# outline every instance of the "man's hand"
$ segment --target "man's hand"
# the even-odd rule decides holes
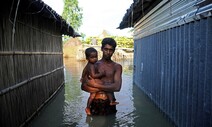
[[[94,78],[93,78],[89,75],[87,80],[86,81],[87,85],[93,87],[95,87],[95,83],[96,83]]]
[[[86,84],[82,84],[84,85],[81,85],[81,89],[85,91],[90,93],[94,93],[95,91],[95,93],[101,91],[97,88],[91,87]]]

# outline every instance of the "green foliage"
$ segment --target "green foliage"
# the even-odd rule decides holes
[[[132,37],[118,36],[110,36],[116,40],[118,47],[127,48],[133,48],[134,46],[133,38]],[[92,42],[93,38],[95,38],[97,42],[97,45],[101,45],[101,43],[102,39],[98,37],[89,37],[87,38],[86,39],[83,43],[88,44],[92,44]]]
[[[134,47],[133,42],[133,38],[131,37],[127,37],[121,36],[119,37],[117,36],[113,38],[116,40],[116,41],[118,45],[118,47],[129,48],[133,48]]]
[[[64,0],[64,7],[62,15],[63,19],[65,19],[69,24],[70,22],[70,24],[76,32],[77,32],[77,31],[80,27],[82,24],[82,10],[78,5],[78,0]],[[63,43],[66,43],[69,39],[70,37],[66,35],[64,35],[63,38]]]
[[[63,18],[73,27],[76,32],[82,24],[82,10],[78,5],[78,0],[64,0],[64,9],[62,15]]]
[[[86,38],[87,39],[83,42],[86,44],[91,44],[92,41],[91,41],[93,37],[90,37]]]

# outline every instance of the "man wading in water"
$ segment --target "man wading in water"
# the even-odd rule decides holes
[[[107,97],[105,92],[110,92],[112,93],[114,97],[114,101],[116,100],[114,94],[114,92],[116,92],[120,91],[122,82],[122,76],[121,78],[122,72],[122,66],[119,64],[111,60],[111,58],[115,50],[116,46],[116,42],[114,39],[110,38],[104,38],[102,41],[102,45],[101,49],[103,53],[102,57],[103,58],[95,63],[96,70],[100,73],[105,73],[105,76],[101,78],[101,82],[100,83],[99,79],[94,79],[90,76],[89,80],[86,76],[81,87],[81,89],[87,92],[96,92],[96,94],[95,98],[92,102],[91,106],[90,107],[92,116],[93,115],[104,115],[113,114],[117,112],[116,107],[116,105],[110,105],[110,102],[108,98]]]

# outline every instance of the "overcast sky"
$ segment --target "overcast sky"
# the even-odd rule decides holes
[[[85,34],[87,35],[85,36],[97,36],[102,33],[103,30],[107,30],[110,33],[114,35],[130,35],[129,30],[130,29],[126,29],[122,30],[116,29],[119,25],[126,11],[130,6],[132,4],[133,0],[77,0],[79,1],[79,5],[83,10],[83,24],[80,28],[79,33],[81,32]],[[61,15],[63,10],[63,6],[64,6],[63,0],[43,0],[46,4],[53,8],[57,13]]]

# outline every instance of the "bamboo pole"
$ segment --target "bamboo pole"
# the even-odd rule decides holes
[[[0,51],[0,55],[61,55],[64,53],[58,52],[31,52],[17,51],[13,51],[15,52],[11,51]]]
[[[21,82],[11,86],[12,87],[9,87],[0,91],[0,96],[1,96],[7,93],[20,87],[27,83],[28,83],[34,80],[48,75],[55,72],[64,68],[63,66],[58,68],[43,74],[35,76]]]

